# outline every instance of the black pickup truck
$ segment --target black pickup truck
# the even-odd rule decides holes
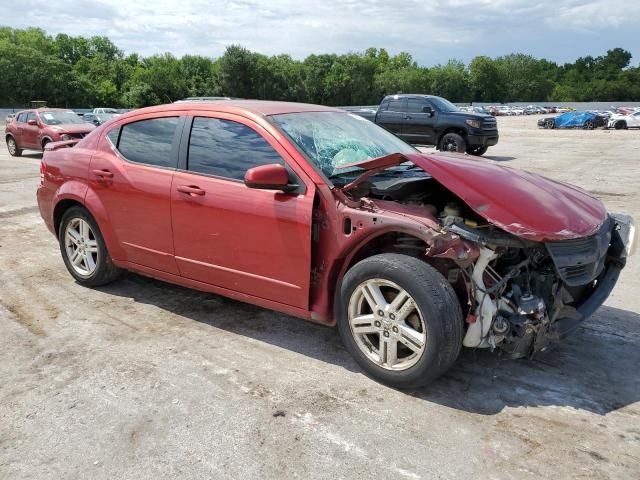
[[[439,150],[448,151],[465,152],[475,155],[483,155],[489,146],[496,145],[499,137],[495,118],[486,114],[463,112],[446,99],[436,96],[416,94],[398,94],[384,97],[377,110],[359,109],[351,112],[370,120],[388,130],[408,143],[424,145],[435,145]]]

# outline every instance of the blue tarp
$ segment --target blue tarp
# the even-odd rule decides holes
[[[591,112],[583,111],[571,112],[567,112],[556,117],[555,118],[555,124],[556,128],[562,128],[583,127],[585,123],[589,120],[596,121],[597,115]]]

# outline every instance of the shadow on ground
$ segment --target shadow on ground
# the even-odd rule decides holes
[[[482,158],[500,162],[507,161],[511,161],[516,159],[516,157],[508,156],[485,155],[484,155]]]
[[[405,392],[414,397],[469,412],[489,415],[498,413],[506,407],[555,406],[587,410],[602,415],[640,401],[640,378],[637,373],[637,366],[640,362],[640,314],[605,306],[563,343],[531,360],[512,360],[493,351],[464,349],[455,367],[434,383],[423,389]],[[361,371],[343,347],[336,330],[219,296],[187,289],[127,272],[122,279],[100,289],[106,293],[131,298],[137,302],[153,305],[175,314],[237,334],[249,337],[354,371]]]

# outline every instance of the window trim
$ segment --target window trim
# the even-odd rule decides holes
[[[176,171],[211,178],[243,185],[245,185],[243,180],[217,175],[194,171],[188,169],[188,157],[191,132],[195,118],[203,118],[227,121],[238,123],[252,130],[262,138],[281,158],[283,165],[288,171],[290,176],[290,180],[295,180],[298,188],[285,193],[289,195],[301,195],[305,193],[307,188],[305,183],[290,165],[290,163],[275,145],[280,145],[282,150],[286,151],[272,136],[269,131],[264,130],[259,124],[249,124],[245,118],[225,112],[205,111],[195,113],[191,113],[185,120],[180,145],[180,157]],[[269,141],[270,137],[273,141]]]
[[[180,160],[180,152],[181,138],[185,121],[187,117],[181,112],[166,112],[168,115],[163,115],[136,119],[135,117],[130,121],[116,125],[107,131],[104,136],[112,150],[121,160],[134,165],[140,165],[148,167],[171,171],[177,171]],[[175,118],[178,120],[171,143],[171,156],[177,159],[174,166],[167,166],[150,164],[129,159],[119,150],[119,145],[123,127],[127,125],[144,121],[162,119],[164,118]],[[112,131],[117,128],[118,130],[118,136],[115,146],[108,135]]]

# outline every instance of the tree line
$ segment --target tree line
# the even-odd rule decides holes
[[[244,98],[271,99],[346,106],[376,104],[384,95],[398,93],[426,93],[443,96],[454,102],[577,101],[640,101],[640,66],[631,66],[631,53],[621,48],[615,48],[598,57],[586,56],[564,65],[518,53],[498,57],[476,56],[468,64],[455,60],[429,67],[421,66],[406,51],[392,56],[383,48],[371,48],[358,53],[309,55],[303,60],[297,60],[286,54],[267,56],[236,45],[228,46],[223,55],[215,59],[197,55],[184,55],[180,59],[169,53],[144,57],[134,53],[127,55],[105,36],[82,37],[59,34],[54,37],[37,28],[16,29],[0,26],[0,106],[26,106],[30,100],[47,100],[50,106],[105,106],[133,108],[170,102],[190,96],[228,96]]]

